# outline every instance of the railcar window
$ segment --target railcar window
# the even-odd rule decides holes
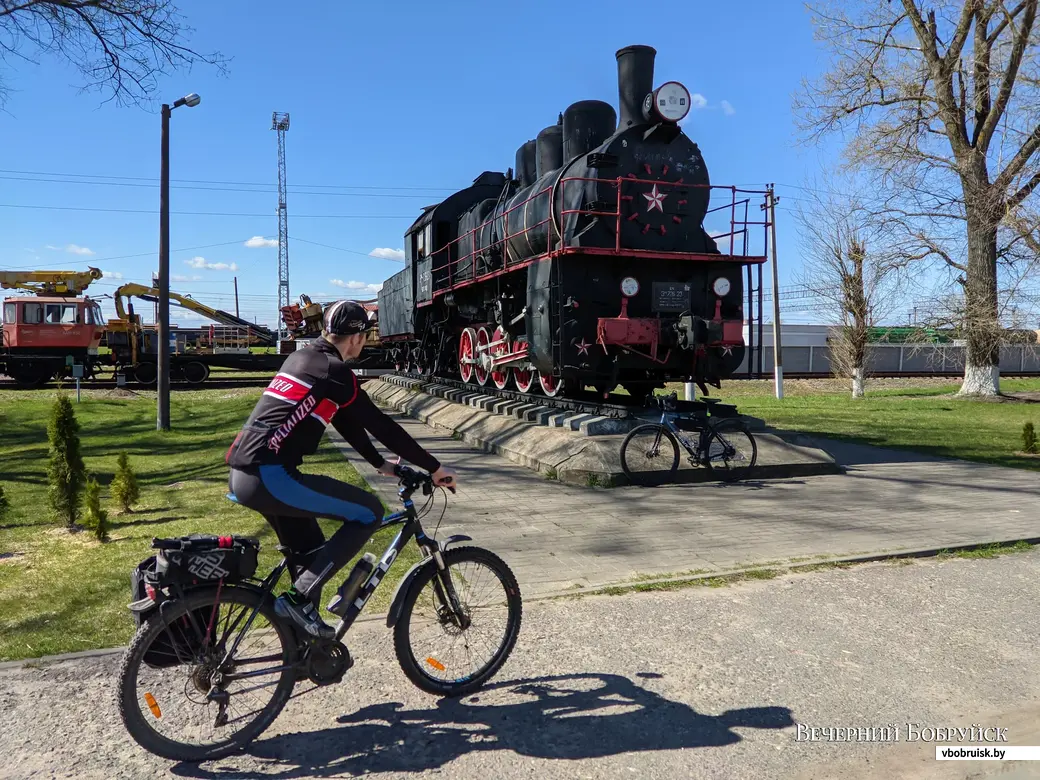
[[[3,322],[10,324],[14,324],[16,321],[16,303],[5,303],[3,313]]]
[[[50,324],[77,324],[79,320],[78,315],[78,307],[74,304],[47,304],[45,314],[46,322]]]
[[[28,324],[40,324],[43,320],[43,305],[38,303],[25,303],[23,306],[23,323]]]

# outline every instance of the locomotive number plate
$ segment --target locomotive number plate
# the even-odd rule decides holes
[[[681,312],[690,309],[690,294],[691,288],[689,284],[677,283],[653,282],[652,310],[656,312]]]

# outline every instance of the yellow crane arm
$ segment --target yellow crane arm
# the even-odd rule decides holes
[[[126,321],[127,317],[123,303],[123,297],[140,296],[159,297],[159,289],[135,283],[127,283],[117,288],[114,294],[114,306],[119,319]],[[191,298],[171,291],[168,298],[185,308],[200,314],[210,319],[220,322],[225,321],[225,315],[220,311],[207,306]]]
[[[98,268],[90,267],[85,271],[0,271],[0,288],[9,289],[25,289],[40,295],[79,295],[95,280],[102,278],[102,273]]]

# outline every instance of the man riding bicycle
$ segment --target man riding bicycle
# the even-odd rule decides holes
[[[305,456],[315,453],[326,427],[331,423],[353,448],[383,475],[394,476],[394,464],[388,463],[372,445],[368,432],[397,455],[432,474],[436,485],[454,486],[454,471],[444,467],[369,399],[346,362],[360,355],[371,323],[364,308],[356,301],[338,301],[325,310],[323,336],[307,347],[291,354],[267,388],[225,456],[230,469],[229,485],[238,502],[262,514],[275,531],[282,546],[289,549],[294,584],[275,601],[275,611],[314,637],[334,637],[334,629],[323,621],[317,611],[323,586],[366,545],[383,515],[382,503],[370,492],[328,477],[300,473],[298,469]],[[340,520],[343,524],[326,542],[316,517]]]

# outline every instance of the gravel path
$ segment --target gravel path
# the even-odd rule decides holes
[[[413,778],[445,773],[460,780],[508,777],[573,778],[916,778],[965,778],[972,772],[1016,771],[1001,778],[1035,777],[1037,765],[990,762],[935,762],[933,744],[798,743],[795,722],[811,726],[963,726],[1009,726],[1009,745],[1040,745],[1040,659],[1035,650],[1040,618],[1040,553],[1032,552],[988,560],[955,560],[861,566],[725,587],[529,603],[515,655],[489,689],[461,701],[438,701],[410,687],[395,663],[387,629],[379,622],[360,624],[349,642],[359,661],[343,684],[295,699],[248,753],[204,766],[174,765],[142,753],[122,730],[112,699],[117,655],[0,671],[0,777],[101,779],[173,776],[199,778],[321,778],[369,774]]]

